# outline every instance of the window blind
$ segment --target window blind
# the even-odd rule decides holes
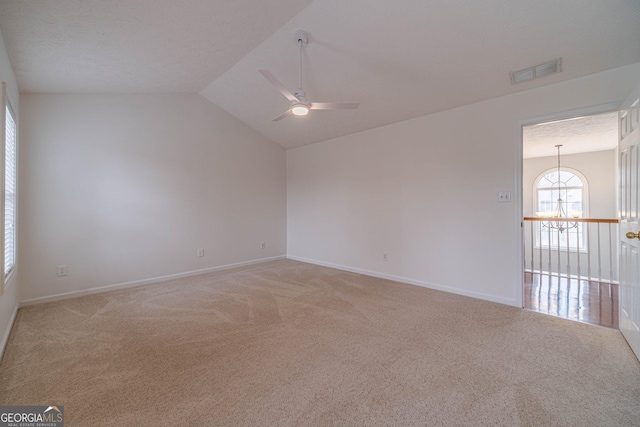
[[[16,171],[17,167],[16,162],[17,128],[15,120],[12,112],[8,105],[6,106],[5,149],[5,222],[4,249],[5,253],[4,262],[4,271],[5,277],[13,271],[15,264],[15,224],[16,202]]]

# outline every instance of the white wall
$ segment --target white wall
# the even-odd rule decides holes
[[[490,100],[287,151],[288,255],[294,258],[402,279],[414,283],[520,306],[519,291],[522,281],[518,273],[522,262],[517,244],[520,231],[519,207],[522,201],[514,196],[511,203],[497,203],[497,191],[510,191],[515,196],[517,186],[521,122],[565,111],[624,100],[640,75],[640,62],[632,65],[569,81]],[[389,253],[389,261],[383,261],[382,252]]]
[[[286,173],[285,151],[197,94],[120,95],[31,95],[22,97],[20,132],[20,246],[22,288],[19,299],[28,301],[52,296],[284,255],[286,251]],[[56,265],[68,265],[68,277],[56,277]],[[196,258],[197,248],[205,248],[205,257]],[[266,249],[260,249],[261,241],[266,242]]]
[[[0,359],[10,331],[13,316],[17,311],[20,282],[19,274],[13,274],[10,279],[5,285],[3,295],[0,296]],[[10,102],[17,117],[18,123],[20,123],[19,110],[20,104],[20,96],[18,87],[7,53],[1,33],[0,35],[0,81],[7,82],[7,95]],[[16,260],[17,266],[21,261],[19,256]],[[21,186],[20,181],[17,186]]]
[[[561,155],[561,166],[573,169],[581,173],[587,179],[588,197],[588,208],[584,215],[593,218],[617,218],[616,183],[616,149],[604,151]],[[601,243],[599,252],[597,242],[597,224],[587,224],[590,236],[588,253],[580,253],[581,276],[599,278],[603,280],[617,280],[617,225],[600,224]],[[523,206],[524,216],[536,216],[533,202],[534,194],[534,183],[538,176],[548,170],[557,168],[557,156],[524,159],[523,164]],[[544,249],[532,248],[531,235],[531,223],[526,223],[524,247],[526,267],[529,269],[549,271],[549,252]],[[573,274],[577,274],[578,262],[576,253],[572,251],[570,263]],[[560,269],[561,273],[567,273],[566,251],[562,250]],[[551,269],[557,272],[557,251],[551,250]],[[609,248],[609,228],[611,228],[612,246]]]

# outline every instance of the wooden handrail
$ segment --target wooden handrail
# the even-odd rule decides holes
[[[537,217],[524,217],[524,221],[543,221],[566,222],[573,222],[596,223],[619,223],[619,219],[615,219],[605,218],[606,219],[598,218],[561,218],[551,217],[547,218]]]

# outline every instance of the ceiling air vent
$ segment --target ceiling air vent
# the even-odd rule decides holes
[[[513,72],[510,72],[511,83],[515,84],[531,80],[548,75],[557,73],[562,71],[562,58],[558,58],[553,60],[521,70]]]

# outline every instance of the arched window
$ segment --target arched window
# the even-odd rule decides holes
[[[588,192],[586,179],[580,172],[568,168],[554,169],[543,172],[536,180],[534,184],[534,208],[539,217],[542,212],[558,211],[559,198],[564,217],[588,217]],[[543,223],[538,222],[538,229],[536,233],[536,246],[558,248],[576,250],[586,250],[586,228],[583,223],[578,223],[576,227],[561,232],[545,227]]]

